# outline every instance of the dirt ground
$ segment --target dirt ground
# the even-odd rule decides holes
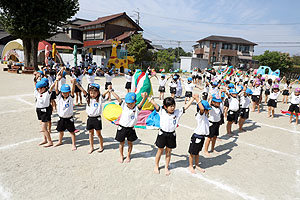
[[[289,118],[281,114],[279,110],[288,110],[288,105],[279,102],[274,119],[267,118],[266,104],[262,113],[250,113],[250,118],[245,125],[246,132],[238,133],[237,125],[233,125],[235,136],[230,138],[226,137],[225,124],[220,128],[221,135],[216,145],[217,154],[213,154],[212,158],[207,158],[200,153],[200,166],[205,169],[206,173],[191,174],[188,170],[188,147],[193,130],[196,126],[195,115],[195,103],[191,106],[183,116],[177,129],[177,148],[172,151],[171,166],[171,176],[164,176],[164,155],[161,161],[161,175],[153,174],[154,160],[157,149],[154,144],[157,134],[157,130],[136,129],[139,139],[135,142],[131,162],[121,164],[117,162],[119,156],[118,143],[114,139],[117,127],[103,118],[104,152],[88,154],[89,146],[88,133],[85,129],[87,116],[85,112],[85,106],[76,106],[74,112],[76,120],[75,125],[80,131],[76,134],[78,151],[71,151],[71,141],[69,133],[65,132],[64,145],[57,147],[44,148],[37,145],[42,139],[35,109],[33,94],[33,76],[7,73],[3,71],[1,64],[0,69],[0,193],[0,199],[167,199],[280,199],[300,199],[300,125],[289,124]],[[113,87],[121,97],[125,97],[125,77],[118,77],[113,79]],[[55,129],[58,118],[55,112],[52,117],[52,139],[57,143],[58,135]],[[157,97],[158,81],[151,78],[155,96]],[[97,77],[96,82],[100,84],[103,93],[105,79]],[[178,108],[184,106],[184,99],[176,99]],[[95,137],[95,145],[98,149],[99,145]],[[82,85],[86,86],[85,78]],[[167,88],[166,96],[170,95]],[[194,92],[201,93],[196,88]]]

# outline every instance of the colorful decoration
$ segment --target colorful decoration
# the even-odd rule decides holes
[[[233,66],[228,66],[225,71],[225,74],[224,78],[228,78],[227,77],[232,75],[234,72]]]
[[[74,45],[73,55],[74,57],[74,67],[77,67],[77,45]]]
[[[53,43],[52,48],[52,57],[54,61],[55,63],[56,61],[56,53],[57,55],[56,45],[57,44]]]
[[[281,113],[286,115],[291,116],[292,113],[294,118],[295,116],[296,118],[296,113],[295,112],[291,113],[290,111],[285,111],[281,110]],[[298,113],[298,116],[300,116],[300,113]]]
[[[280,70],[278,69],[274,71],[272,71],[270,67],[266,66],[260,66],[256,71],[255,75],[256,73],[257,75],[260,74],[264,77],[268,76],[268,78],[272,78],[270,79],[274,80],[280,76]],[[269,71],[268,72],[268,73],[265,72]]]
[[[49,48],[49,46],[47,45],[45,45],[45,65],[48,66],[49,64],[48,58],[50,53]]]

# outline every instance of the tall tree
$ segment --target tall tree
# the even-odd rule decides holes
[[[58,28],[70,18],[76,14],[79,9],[79,4],[78,0],[14,0],[6,1],[0,0],[0,22],[1,24],[7,32],[16,37],[22,39],[23,43],[24,53],[24,58],[25,66],[33,67],[38,68],[37,63],[38,45],[39,41],[43,40],[50,37],[56,33]]]
[[[127,46],[128,54],[134,56],[136,65],[137,64],[140,65],[145,58],[147,51],[147,46],[142,36],[142,34],[134,34],[131,38],[129,43]]]
[[[175,56],[173,52],[169,52],[168,50],[161,50],[155,53],[156,55],[156,59],[155,59],[157,63],[159,68],[163,68],[167,71],[171,68],[172,68],[174,60],[175,60]]]

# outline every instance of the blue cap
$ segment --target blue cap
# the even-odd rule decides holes
[[[71,90],[71,89],[69,85],[67,84],[63,84],[61,87],[61,92],[63,93],[72,91]]]
[[[100,85],[95,83],[93,83],[88,86],[90,87],[97,87],[95,88],[100,89]]]
[[[213,96],[212,101],[217,102],[222,102],[222,100],[219,96],[219,95],[214,94],[213,93],[212,98]]]
[[[178,77],[176,75],[172,78],[177,79]]]
[[[236,89],[232,88],[234,89],[230,89],[229,92],[231,94],[237,94],[237,93]]]
[[[47,83],[48,86],[49,84],[49,80],[48,79],[44,77],[44,78],[41,79],[41,81],[43,81]]]
[[[64,71],[63,72],[62,76],[65,77],[67,73]]]
[[[229,89],[230,88],[234,88],[234,84],[233,83],[229,83],[231,84],[228,84]]]
[[[240,87],[242,91],[244,87],[241,85]]]
[[[215,86],[219,85],[218,84],[218,82],[214,81],[213,84]]]
[[[112,68],[110,71],[109,69],[109,73],[113,73],[113,72]]]
[[[164,78],[165,78],[165,77],[164,73],[163,75],[160,76]],[[299,75],[299,77],[300,77],[300,76]]]
[[[190,77],[189,76],[187,80],[189,81],[192,81],[192,78]]]
[[[78,78],[76,78],[76,82],[80,83],[80,79]]]
[[[223,91],[221,94],[221,97],[225,97],[225,93]]]
[[[128,72],[131,72],[130,68],[129,70],[128,68]]]
[[[211,110],[211,108],[209,104],[206,100],[202,100],[201,103],[203,106],[205,110]]]
[[[253,94],[252,90],[248,88],[247,88],[245,92],[247,93],[245,94]]]
[[[46,87],[49,85],[44,81],[40,81],[36,83],[36,89]]]
[[[130,92],[126,94],[125,98],[125,102],[128,103],[134,103],[136,100],[136,94],[132,92]]]
[[[40,71],[36,71],[42,75],[44,75],[43,71],[39,70]]]
[[[88,71],[88,74],[92,74],[93,72],[92,68],[91,70],[90,68]]]

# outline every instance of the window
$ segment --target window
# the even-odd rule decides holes
[[[94,31],[87,31],[86,34],[86,40],[94,40]]]
[[[232,47],[232,44],[224,43],[223,42],[222,49],[230,49],[231,51]]]
[[[216,48],[216,44],[215,42],[212,44],[212,48]]]
[[[96,40],[103,39],[103,31],[101,30],[95,30],[95,38]]]
[[[249,52],[250,48],[249,45],[240,45],[239,47],[239,51],[244,52]]]

